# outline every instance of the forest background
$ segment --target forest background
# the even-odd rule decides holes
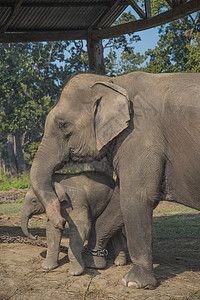
[[[81,41],[70,41],[52,42],[0,44],[0,161],[1,179],[4,174],[9,174],[14,177],[16,177],[29,170],[35,154],[42,139],[45,120],[48,113],[51,110],[58,100],[59,95],[65,82],[75,73],[88,71],[88,59],[86,43]],[[143,71],[152,73],[191,72],[200,72],[200,19],[199,12],[175,21],[162,26],[158,27],[158,40],[157,45],[152,49],[148,49],[145,53],[135,52],[135,45],[141,40],[140,33],[134,33],[103,41],[106,75],[112,76],[116,76],[135,71]],[[166,0],[152,0],[152,14],[164,11],[169,8]],[[135,20],[136,16],[132,11],[126,10],[113,25]],[[142,5],[142,0],[136,1]]]

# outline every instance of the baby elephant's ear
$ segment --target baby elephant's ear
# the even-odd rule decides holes
[[[95,109],[95,127],[96,141],[97,149],[99,150],[110,141],[126,128],[128,127],[130,118],[130,103],[128,95],[125,89],[115,84],[108,82],[97,82],[91,87],[95,94],[95,98],[97,99]]]

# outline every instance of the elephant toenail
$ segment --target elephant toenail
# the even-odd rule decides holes
[[[138,284],[135,282],[128,282],[128,287],[133,288],[138,288]]]
[[[125,279],[123,278],[121,282],[123,284],[121,285],[127,286],[127,283]]]

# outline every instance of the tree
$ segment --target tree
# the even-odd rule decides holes
[[[187,71],[188,70],[191,72],[200,72],[200,32],[199,32],[195,34],[194,33],[193,38],[191,43],[192,44],[188,43],[187,48],[188,48],[188,52],[187,57],[186,55],[187,61],[185,65]]]
[[[200,24],[199,15],[197,12],[195,21],[192,16],[188,16],[179,20],[177,20],[159,28],[159,40],[157,45],[152,51],[151,49],[146,52],[147,60],[147,65],[145,71],[154,73],[171,72],[195,72],[199,71],[199,40]]]
[[[138,70],[141,66],[145,59],[145,56],[134,52],[134,43],[135,43],[141,40],[139,35],[131,34],[123,35],[119,37],[110,39],[104,42],[104,49],[110,49],[105,59],[106,70],[106,74],[110,76],[114,76]],[[129,11],[127,14],[125,11],[113,25],[117,25],[133,21],[137,18]]]
[[[58,71],[58,66],[54,63],[60,49],[60,45],[55,43],[34,43],[24,44],[21,43],[17,44],[0,44],[0,99],[0,131],[8,137],[8,156],[13,170],[24,171],[25,167],[24,150],[29,148],[32,143],[39,143],[43,130],[45,117],[54,103],[60,87],[55,82]],[[5,138],[2,143],[1,148],[5,145]],[[1,152],[6,160],[5,153]],[[17,172],[14,171],[13,176]],[[29,157],[30,161],[33,158]]]

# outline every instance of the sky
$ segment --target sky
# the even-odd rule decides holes
[[[140,54],[145,54],[145,50],[146,51],[149,49],[154,49],[159,39],[158,32],[158,27],[156,28],[152,28],[150,29],[137,32],[133,33],[136,35],[139,35],[142,41],[134,42],[133,47],[134,45],[134,51],[135,53],[140,52]],[[104,49],[104,57],[107,56],[110,49],[111,48],[108,48]],[[118,59],[120,58],[121,54],[121,49],[119,49],[114,51],[118,52],[117,53]],[[145,63],[144,64],[145,66]]]
[[[156,46],[158,39],[158,28],[151,28],[151,29],[135,32],[136,36],[138,34],[142,40],[134,44],[135,48],[135,52],[139,52],[142,54],[144,54],[148,49],[152,49]],[[130,5],[129,5],[124,12],[128,13],[130,11],[138,20],[139,16],[137,14]]]
[[[158,41],[158,28],[150,28],[152,29],[144,30],[136,33],[134,33],[139,35],[141,39],[142,40],[134,44],[135,47],[135,52],[139,52],[142,54],[149,49],[153,49],[156,45]]]
[[[134,45],[135,49],[134,50],[135,53],[139,52],[142,54],[143,54],[149,49],[153,49],[156,45],[158,41],[159,37],[158,36],[158,27],[157,27],[133,33],[136,35],[139,35],[141,39],[141,41],[135,42]],[[139,18],[136,13],[131,6],[128,6],[126,10],[124,12],[128,13],[129,11],[134,15],[135,15],[137,19]],[[104,51],[104,55],[106,55],[109,51],[109,49],[105,49]],[[118,50],[118,57],[120,54],[120,50]]]

